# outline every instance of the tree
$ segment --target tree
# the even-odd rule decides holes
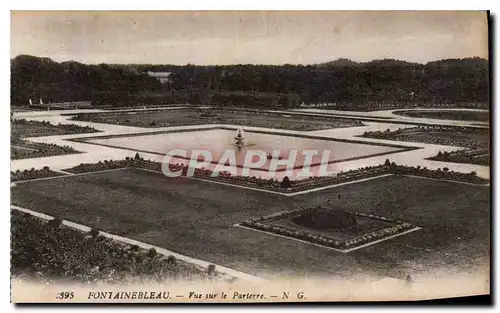
[[[142,73],[149,70],[171,72],[169,83],[170,94],[166,95],[171,103],[188,101],[190,92],[197,94],[204,90],[294,94],[306,99],[306,103],[335,103],[340,108],[369,108],[387,105],[387,103],[410,104],[420,102],[439,105],[444,104],[466,102],[483,103],[483,107],[487,106],[489,95],[489,63],[486,59],[472,58],[440,60],[423,64],[392,60],[376,60],[362,63],[340,60],[314,65],[285,65],[281,66],[253,65],[203,66],[189,65],[180,66],[172,65],[88,65],[75,62],[58,63],[46,58],[41,58],[25,55],[20,55],[11,60],[11,104],[27,104],[30,98],[35,99],[42,97],[50,102],[91,100],[94,105],[110,104],[120,106],[132,104],[138,99],[145,104],[153,102],[137,97],[142,92],[147,91],[155,94],[151,99],[165,97],[165,87],[154,78]],[[173,90],[181,96],[173,96]]]
[[[408,284],[412,283],[413,280],[412,279],[411,275],[407,275],[405,281],[406,279],[406,283]]]
[[[150,248],[152,249],[149,249],[148,253],[148,257],[150,258],[154,258],[157,254],[157,252],[154,248]]]
[[[135,160],[139,160],[140,158],[140,157],[138,153],[136,153],[134,158]]]
[[[386,160],[384,164],[386,166],[390,166],[391,164],[392,163],[388,160],[390,159],[386,159]]]
[[[100,232],[98,229],[92,228],[90,232],[90,234],[93,238],[97,238],[99,236]]]
[[[281,185],[281,189],[282,188],[286,189],[291,188],[291,182],[289,178],[287,177],[289,176],[285,176],[282,181]]]
[[[215,273],[215,265],[211,264],[210,264],[207,269],[207,273],[210,275],[214,275]]]
[[[167,263],[170,264],[176,264],[176,260],[175,256],[169,255],[167,258]]]

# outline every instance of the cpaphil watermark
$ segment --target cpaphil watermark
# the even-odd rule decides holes
[[[211,151],[207,150],[195,150],[189,151],[181,149],[170,150],[164,157],[162,164],[162,171],[166,177],[172,177],[186,176],[193,177],[197,169],[210,169],[212,178],[220,175],[228,173],[233,176],[251,176],[253,170],[265,170],[272,176],[273,173],[284,172],[286,176],[293,176],[306,178],[313,176],[328,176],[335,172],[327,170],[331,154],[331,150],[301,150],[289,149],[285,151],[277,149],[268,152],[261,150],[248,149],[243,152],[230,149],[224,151],[221,157],[215,158]],[[182,159],[183,163],[174,163],[175,159]]]

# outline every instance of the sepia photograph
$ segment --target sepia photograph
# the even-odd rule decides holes
[[[490,12],[482,11],[27,11],[10,11],[10,270],[12,303],[229,303],[408,302],[479,296],[491,302],[491,169]]]

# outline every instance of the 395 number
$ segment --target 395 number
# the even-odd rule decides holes
[[[56,299],[66,300],[69,299],[73,299],[74,297],[74,292],[59,292],[56,297]]]

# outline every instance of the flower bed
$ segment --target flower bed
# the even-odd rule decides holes
[[[17,277],[34,278],[46,283],[72,282],[85,283],[95,283],[95,282],[128,284],[147,283],[162,283],[178,280],[192,280],[223,279],[215,270],[213,266],[205,269],[177,260],[172,256],[165,257],[157,253],[155,249],[147,250],[141,249],[137,246],[125,245],[99,235],[99,230],[93,230],[88,233],[65,226],[57,219],[46,221],[17,210],[11,210],[11,275]]]
[[[305,190],[336,184],[372,177],[378,176],[391,173],[389,166],[383,165],[378,166],[372,166],[348,171],[344,172],[340,172],[335,176],[328,176],[312,177],[305,179],[297,181],[292,181],[292,188],[293,192]]]
[[[69,146],[60,146],[53,144],[42,143],[25,141],[26,140],[13,139],[15,140],[11,140],[11,158],[12,160],[32,158],[36,158],[70,154],[81,153]]]
[[[378,229],[346,240],[341,240],[324,235],[320,235],[302,230],[293,229],[277,225],[264,223],[267,221],[294,216],[302,213],[306,213],[322,208],[317,206],[281,212],[245,221],[239,225],[259,230],[264,231],[283,236],[289,237],[340,250],[349,250],[368,243],[396,235],[417,227],[407,222],[392,220],[384,217],[363,213],[353,213],[341,211],[345,214],[378,220],[394,224],[393,225],[382,229]]]
[[[365,137],[379,139],[404,141],[421,142],[440,145],[446,145],[466,147],[473,149],[481,149],[488,148],[488,141],[486,140],[479,142],[475,140],[468,140],[453,138],[445,139],[447,138],[429,136],[425,137],[419,135],[431,132],[434,132],[472,134],[478,134],[482,136],[486,139],[489,138],[489,129],[460,126],[428,126],[424,127],[420,127],[402,128],[391,131],[389,129],[382,131],[365,132],[361,137]]]
[[[393,163],[391,166],[391,173],[395,174],[410,175],[425,177],[444,180],[451,180],[461,182],[465,182],[477,184],[485,184],[489,183],[489,180],[479,177],[478,177],[476,172],[465,173],[452,171],[445,167],[443,169],[439,168],[436,170],[432,170],[425,168],[427,167],[421,168],[421,166],[415,167],[396,165]]]
[[[123,160],[108,160],[100,161],[97,163],[82,163],[72,168],[63,170],[74,174],[92,172],[107,170],[123,168],[131,166],[132,164],[130,159]]]
[[[49,167],[45,166],[44,168],[36,170],[33,168],[29,170],[19,171],[19,170],[10,172],[10,176],[11,182],[21,181],[34,179],[51,177],[60,176],[64,176],[64,174],[59,172],[55,172],[49,169]]]
[[[490,162],[490,154],[489,149],[468,149],[466,150],[460,150],[449,152],[443,152],[439,151],[437,155],[427,159],[432,160],[456,163],[475,164],[480,165],[489,166]]]
[[[32,137],[37,137],[55,135],[77,134],[86,133],[90,133],[99,132],[98,130],[92,127],[75,125],[73,124],[63,124],[53,125],[46,121],[37,121],[22,119],[13,119],[11,123],[12,132],[12,136],[17,138]]]

